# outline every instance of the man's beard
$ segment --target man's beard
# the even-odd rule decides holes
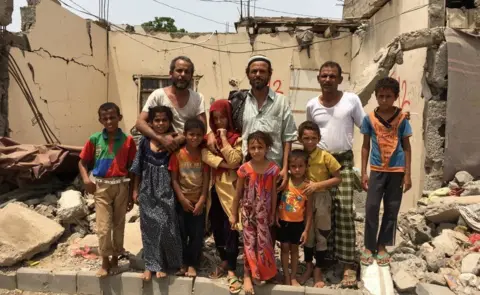
[[[173,87],[174,87],[180,90],[184,90],[188,88],[190,86],[191,80],[190,81],[180,80],[182,81],[177,80],[173,80],[172,83]]]
[[[251,81],[250,79],[250,84],[252,87],[253,88],[257,90],[261,90],[268,86],[268,80],[256,79],[252,79]]]

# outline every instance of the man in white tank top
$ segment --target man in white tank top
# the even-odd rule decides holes
[[[321,133],[319,147],[332,154],[342,166],[341,171],[342,182],[337,188],[333,197],[333,237],[331,245],[338,260],[344,264],[344,277],[342,281],[342,286],[349,287],[356,285],[356,274],[354,265],[355,253],[355,241],[356,237],[355,230],[353,206],[354,175],[353,166],[353,155],[352,150],[353,144],[354,124],[360,129],[365,114],[362,104],[358,96],[353,93],[339,91],[338,86],[342,81],[342,69],[338,63],[330,61],[322,65],[317,78],[322,90],[322,94],[311,99],[307,104],[307,120],[312,121],[319,126]],[[306,249],[306,259],[311,249]]]

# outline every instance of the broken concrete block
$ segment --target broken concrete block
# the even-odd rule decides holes
[[[437,223],[456,223],[460,215],[459,209],[456,204],[452,203],[448,204],[440,203],[434,203],[436,204],[429,205],[425,214],[425,218],[431,222]]]
[[[471,181],[467,183],[463,186],[464,191],[462,192],[461,196],[469,196],[480,195],[480,180],[476,180],[478,181]]]
[[[400,270],[393,275],[392,278],[398,291],[401,292],[411,292],[416,289],[415,288],[416,286],[419,282],[416,278],[412,276],[407,272],[403,270]]]
[[[444,230],[441,235],[437,236],[431,241],[435,248],[445,255],[449,256],[449,257],[454,255],[459,246],[451,230]]]
[[[461,272],[464,273],[468,273],[472,274],[477,275],[478,269],[479,269],[480,253],[471,253],[462,259]]]
[[[394,274],[401,270],[402,270],[417,278],[418,279],[422,278],[424,273],[427,272],[427,264],[424,260],[417,256],[413,254],[394,254],[390,263],[391,269],[391,273]]]
[[[26,208],[15,203],[10,203],[0,211],[0,266],[11,266],[23,260],[28,259],[39,253],[46,251],[50,248],[51,244],[58,240],[64,231],[63,227],[54,221],[43,216],[30,209]]]
[[[425,260],[427,263],[428,270],[432,272],[437,272],[440,268],[444,267],[446,263],[445,258],[445,254],[442,250],[438,249],[435,249],[429,253],[425,253]]]
[[[408,232],[410,239],[414,244],[419,245],[424,244],[422,243],[428,242],[432,239],[434,232],[434,228],[433,228],[425,223],[425,221],[416,224],[412,224]]]
[[[477,280],[478,280],[475,274],[467,273],[462,273],[458,278],[461,284],[466,287],[476,287],[477,285]]]
[[[417,285],[416,290],[415,290],[417,295],[453,295],[456,293],[454,293],[447,287],[440,286],[432,284],[422,283],[421,283]]]
[[[472,175],[466,171],[460,171],[456,173],[454,178],[456,182],[457,183],[461,186],[463,187],[465,184],[473,180],[474,179]]]
[[[78,191],[73,190],[63,191],[60,198],[58,202],[59,207],[57,211],[57,215],[62,222],[67,223],[77,223],[79,219],[81,219],[87,216],[88,212],[87,208],[83,201],[82,194]]]
[[[466,10],[455,8],[448,8],[446,9],[447,13],[447,27],[458,29],[464,29],[469,28],[468,15]]]
[[[427,272],[429,273],[425,273],[425,279],[424,277],[425,282],[432,284],[444,286],[448,285],[443,275],[431,272]]]

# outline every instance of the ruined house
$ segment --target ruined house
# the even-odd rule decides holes
[[[318,67],[327,60],[337,60],[344,70],[344,81],[341,88],[359,93],[367,111],[371,111],[377,102],[372,98],[372,86],[379,77],[389,75],[399,80],[402,89],[397,105],[411,112],[413,157],[412,164],[413,189],[404,197],[403,209],[414,206],[422,191],[438,188],[450,175],[444,175],[444,150],[449,128],[446,123],[447,105],[447,47],[443,31],[445,26],[471,30],[477,27],[478,9],[458,1],[418,0],[344,0],[344,20],[311,19],[282,17],[276,18],[256,17],[237,21],[235,33],[146,34],[140,27],[110,24],[95,20],[86,20],[65,9],[61,1],[43,0],[32,1],[22,9],[22,33],[13,33],[3,30],[0,69],[1,104],[0,131],[20,142],[42,143],[60,141],[64,144],[82,145],[91,133],[98,130],[97,109],[102,102],[111,101],[117,103],[123,111],[124,118],[121,126],[127,133],[133,127],[143,101],[156,88],[168,85],[169,62],[175,56],[186,55],[192,58],[196,68],[194,88],[205,96],[206,109],[214,99],[226,98],[230,90],[249,87],[244,71],[247,59],[254,53],[265,54],[272,60],[274,71],[271,83],[272,88],[289,96],[298,126],[304,120],[306,101],[321,92],[316,78]],[[0,4],[1,25],[6,26],[10,21],[12,0]],[[355,145],[356,163],[359,167],[361,141],[357,130]],[[479,119],[473,113],[475,108],[470,108],[469,118]],[[473,151],[467,154],[471,162],[476,159]]]

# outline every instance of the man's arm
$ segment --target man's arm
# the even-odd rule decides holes
[[[365,110],[364,112],[363,106],[359,97],[357,95],[355,98],[354,106],[352,114],[353,120],[354,120],[354,124],[359,128],[361,128],[363,120],[366,115]]]

